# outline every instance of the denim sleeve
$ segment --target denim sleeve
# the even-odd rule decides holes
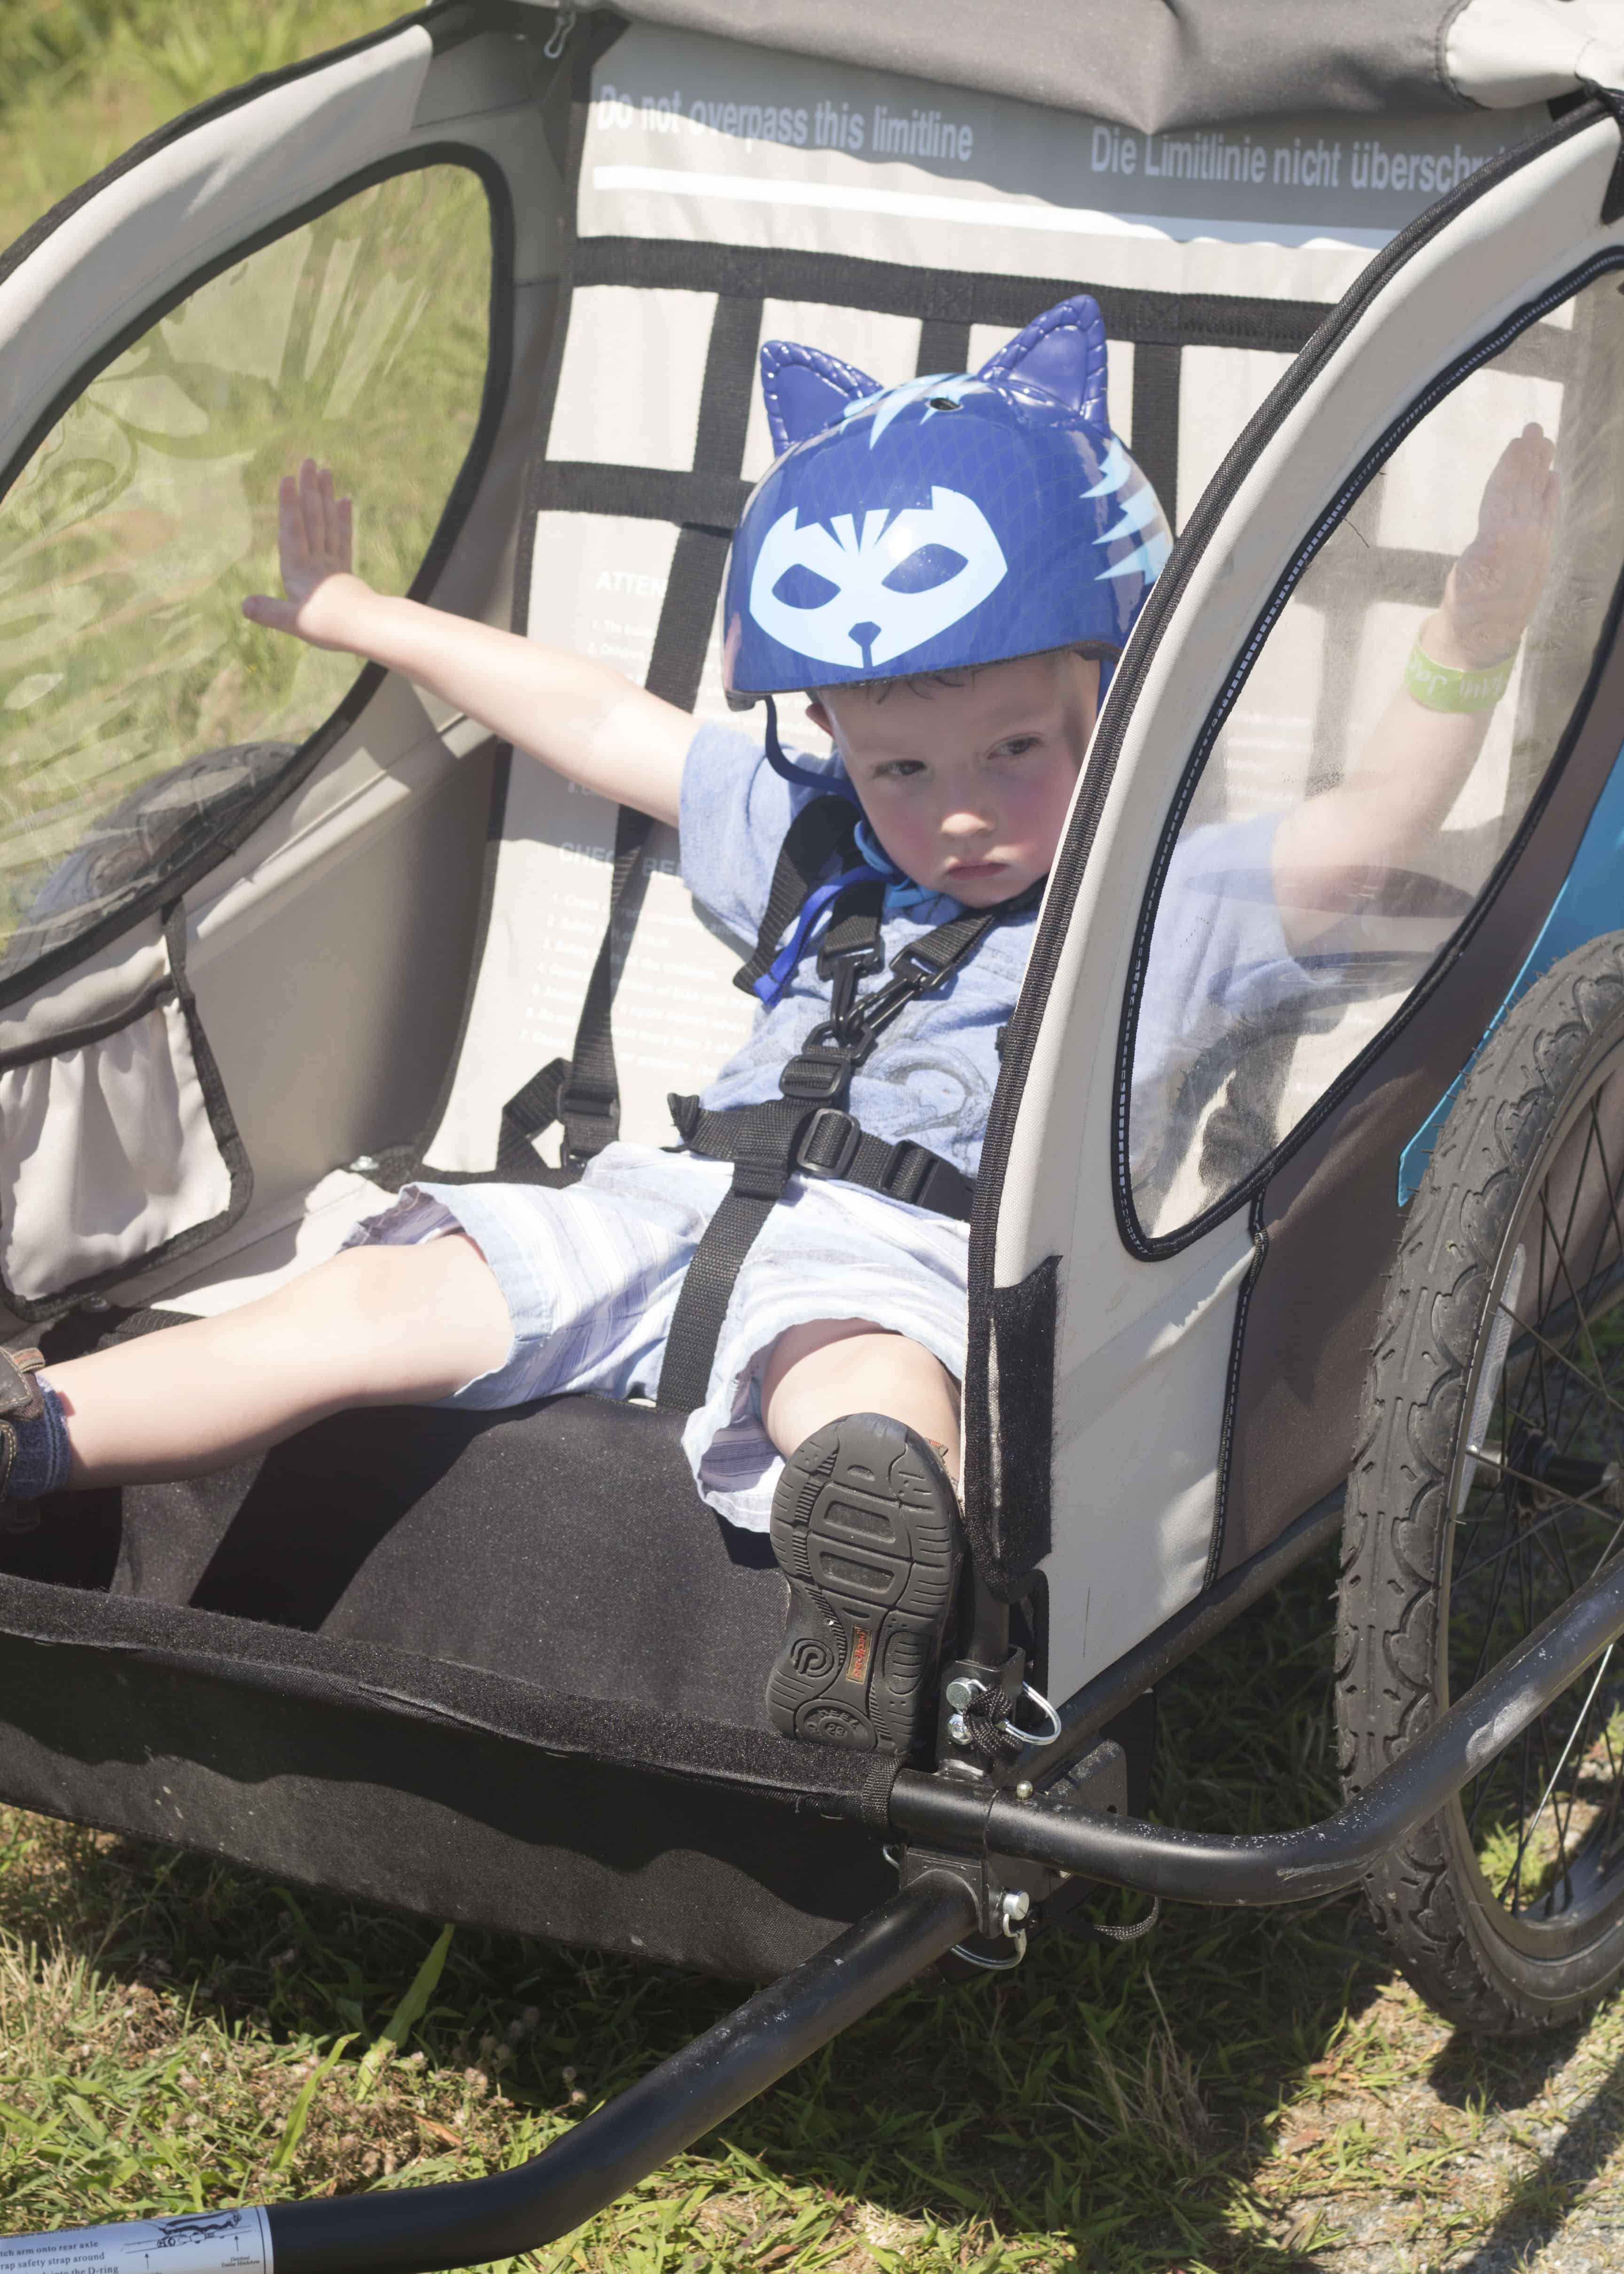
[[[816,792],[784,779],[767,764],[763,748],[754,739],[727,728],[709,724],[697,731],[688,749],[681,779],[679,830],[680,869],[684,884],[697,900],[739,937],[753,943],[764,913],[779,847],[795,814]]]

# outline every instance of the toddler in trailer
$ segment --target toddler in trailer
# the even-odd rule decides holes
[[[312,463],[282,486],[282,597],[245,603],[254,621],[399,671],[587,789],[679,825],[684,879],[701,904],[757,947],[745,969],[762,1006],[752,1037],[700,1098],[673,1100],[680,1150],[612,1143],[571,1183],[410,1184],[334,1259],[259,1301],[41,1371],[37,1352],[0,1353],[0,1495],[22,1503],[65,1488],[199,1475],[230,1465],[346,1406],[420,1403],[497,1408],[568,1391],[650,1396],[688,1412],[683,1441],[700,1495],[733,1523],[770,1531],[791,1604],[767,1703],[777,1727],[801,1738],[900,1753],[925,1743],[962,1551],[957,1499],[968,1214],[1004,1024],[1012,1012],[1046,880],[1110,672],[1169,546],[1155,496],[1107,422],[1103,328],[1086,297],[1040,317],[977,373],[883,389],[832,356],[782,343],[763,350],[763,384],[778,460],[748,504],[731,555],[724,611],[729,696],[767,703],[763,744],[692,719],[593,661],[371,589],[350,571],[350,508]],[[1470,674],[1515,648],[1538,589],[1507,567],[1550,525],[1550,448],[1534,429],[1508,448],[1489,490],[1521,501],[1472,572],[1491,605],[1472,604],[1462,564],[1425,636],[1438,685],[1395,697],[1381,761],[1282,824],[1276,864],[1380,863],[1441,822],[1482,739]],[[815,763],[783,751],[772,697],[803,689],[833,752]],[[1256,953],[1293,954],[1289,892],[1251,907]]]

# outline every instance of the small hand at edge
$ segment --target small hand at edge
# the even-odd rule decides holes
[[[353,579],[353,509],[351,498],[336,498],[330,469],[305,457],[297,476],[283,476],[279,487],[278,549],[284,598],[260,593],[244,599],[241,613],[252,621],[297,636],[318,648],[342,649],[349,644],[336,621],[333,603],[342,596],[335,579]]]

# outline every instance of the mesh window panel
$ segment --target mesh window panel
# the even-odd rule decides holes
[[[274,240],[196,289],[95,377],[52,429],[0,506],[0,984],[147,896],[262,799],[355,681],[355,657],[320,651],[244,620],[239,603],[252,592],[277,590],[277,482],[305,453],[331,463],[339,488],[356,493],[357,568],[381,591],[404,593],[419,567],[477,430],[486,369],[491,277],[489,204],[481,179],[468,168],[441,163],[387,177]]]
[[[1616,384],[1624,347],[1624,299],[1612,274],[1590,284],[1467,376],[1411,430],[1323,544],[1287,601],[1221,726],[1184,817],[1162,888],[1136,1021],[1129,1107],[1129,1163],[1140,1229],[1168,1239],[1217,1206],[1263,1163],[1401,1008],[1461,927],[1526,815],[1585,686],[1624,555],[1624,401]],[[1443,664],[1492,666],[1515,650],[1508,683],[1491,709],[1432,708],[1411,689],[1428,681],[1415,649]],[[1496,681],[1432,680],[1430,701],[1491,698]]]

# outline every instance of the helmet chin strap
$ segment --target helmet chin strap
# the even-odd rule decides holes
[[[769,693],[763,697],[766,708],[765,755],[770,766],[785,779],[826,793],[838,793],[857,803],[855,793],[842,768],[829,770],[801,766],[786,756],[780,742],[774,697]]]

